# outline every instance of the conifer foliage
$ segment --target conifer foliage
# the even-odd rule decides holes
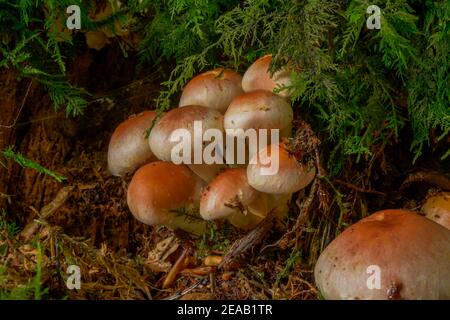
[[[334,164],[332,173],[337,174],[348,157],[358,160],[373,154],[376,145],[392,143],[398,138],[401,129],[408,125],[413,137],[410,147],[415,159],[421,156],[425,148],[446,140],[450,132],[450,1],[384,0],[327,1],[323,0],[250,0],[246,1],[206,0],[166,0],[114,1],[115,15],[96,23],[88,17],[88,11],[106,1],[52,0],[0,0],[0,68],[17,68],[22,76],[34,78],[46,86],[56,109],[64,107],[69,115],[78,115],[86,108],[89,95],[84,89],[75,87],[67,80],[65,63],[73,57],[75,32],[69,33],[55,27],[56,22],[66,19],[65,10],[69,5],[78,4],[82,9],[83,29],[88,30],[109,26],[114,30],[114,21],[118,19],[131,31],[141,35],[139,55],[143,65],[168,65],[170,71],[157,102],[159,108],[168,109],[186,82],[196,73],[218,65],[224,65],[242,72],[257,57],[267,53],[274,54],[272,72],[287,62],[294,66],[292,86],[278,90],[290,90],[295,107],[333,148],[328,161]],[[366,27],[368,16],[367,9],[371,4],[381,7],[381,30],[371,30]],[[450,156],[449,149],[438,154],[442,161]]]

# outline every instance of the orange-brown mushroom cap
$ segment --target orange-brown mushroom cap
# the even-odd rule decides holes
[[[271,76],[269,69],[270,65],[272,61],[272,55],[268,54],[258,59],[248,68],[243,77],[242,82],[242,87],[245,92],[249,92],[257,90],[264,90],[272,92],[277,88],[285,87],[289,86],[291,82],[288,70],[284,68],[276,72]],[[287,89],[283,89],[277,94],[283,97],[288,97],[289,95]]]
[[[247,169],[247,176],[249,184],[254,188],[259,191],[271,194],[290,194],[306,187],[315,178],[315,168],[307,166],[298,162],[295,157],[288,152],[283,144],[272,144],[261,150],[251,159]]]
[[[209,129],[218,129],[223,135],[223,115],[213,109],[201,106],[186,106],[181,108],[175,108],[169,111],[163,116],[159,120],[152,129],[149,139],[150,147],[152,151],[160,160],[173,162],[172,155],[173,148],[181,143],[171,140],[171,136],[178,130],[187,130],[191,139],[191,153],[192,159],[191,163],[184,164],[194,164],[194,150],[195,142],[200,143],[202,153],[204,145],[201,136],[200,141],[196,141],[195,131],[195,122],[199,123],[201,131],[204,132]],[[197,164],[203,164],[203,160],[202,162]]]
[[[179,104],[180,107],[191,105],[198,105],[214,109],[222,113],[224,113],[233,99],[237,96],[243,93],[241,84],[242,78],[239,74],[231,70],[222,68],[217,68],[198,75],[188,82],[183,91]]]
[[[158,161],[147,164],[136,171],[129,185],[127,193],[127,202],[130,210],[137,220],[149,225],[170,225],[172,221],[177,215],[176,211],[187,206],[198,204],[199,199],[203,182],[184,165],[176,165],[169,162]]]
[[[156,155],[155,157],[149,146],[148,141],[145,136],[146,131],[150,128],[157,114],[155,111],[146,111],[136,115],[135,115],[124,121],[116,128],[110,139],[108,150],[108,169],[112,175],[122,176],[135,170],[140,166],[148,162],[157,160]]]
[[[450,299],[450,231],[436,223],[425,218],[413,212],[404,210],[383,210],[361,220],[345,230],[322,252],[316,264],[314,273],[316,282],[323,296],[328,299]]]
[[[200,215],[206,220],[214,220],[223,218],[227,218],[232,224],[240,228],[249,229],[255,226],[267,215],[268,211],[267,199],[265,195],[252,188],[247,181],[245,169],[228,169],[221,173],[207,186],[202,194],[200,202]]]
[[[425,203],[422,207],[422,212],[426,214],[426,217],[440,224],[450,230],[450,192],[442,192],[436,195],[435,195],[428,198]]]
[[[293,118],[293,111],[289,102],[282,98],[268,91],[258,90],[240,95],[233,100],[227,110],[224,116],[224,129],[241,129],[245,130],[250,129],[280,129],[280,137],[285,137],[290,136]]]

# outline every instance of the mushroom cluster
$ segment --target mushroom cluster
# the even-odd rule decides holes
[[[314,178],[315,170],[300,163],[288,152],[285,142],[280,140],[291,136],[293,111],[287,94],[275,93],[277,87],[289,85],[288,69],[284,69],[274,74],[268,72],[272,57],[267,55],[254,62],[242,76],[232,70],[217,68],[198,75],[189,81],[182,92],[178,107],[160,115],[153,111],[146,111],[125,121],[118,126],[111,137],[108,153],[108,165],[111,175],[122,176],[134,173],[127,190],[127,202],[130,210],[137,220],[149,225],[163,225],[173,228],[179,228],[194,234],[200,234],[206,230],[206,224],[208,220],[225,219],[238,228],[246,230],[256,227],[271,211],[281,220],[287,213],[289,200],[292,194],[306,187]],[[253,130],[257,140],[250,140],[248,130]],[[267,137],[266,131],[278,131],[277,135]],[[209,154],[215,161],[207,160],[203,154]],[[269,168],[277,168],[268,175]]]
[[[117,176],[133,175],[127,191],[128,207],[136,219],[148,225],[161,225],[199,235],[207,231],[207,221],[226,220],[235,227],[245,230],[253,229],[271,212],[280,220],[286,216],[292,194],[308,186],[316,176],[316,168],[301,163],[291,154],[286,140],[291,137],[293,112],[288,95],[278,92],[277,88],[289,85],[288,69],[284,69],[273,74],[269,72],[271,55],[260,58],[248,68],[243,77],[231,70],[219,68],[197,75],[184,87],[178,107],[160,115],[154,111],[145,111],[126,120],[115,129],[110,141],[108,153],[108,165],[110,173]],[[320,255],[314,270],[315,281],[322,295],[327,299],[450,299],[450,226],[449,193],[441,193],[429,198],[421,210],[425,216],[406,210],[386,210],[375,213],[352,225],[331,242]],[[266,133],[276,129],[280,135],[269,138]],[[255,134],[256,139],[251,139],[249,130]],[[205,155],[211,156],[207,161]]]

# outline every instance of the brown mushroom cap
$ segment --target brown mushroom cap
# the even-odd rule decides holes
[[[254,188],[259,191],[271,194],[290,194],[306,187],[315,178],[315,167],[310,168],[298,162],[295,157],[290,154],[285,148],[283,144],[272,144],[261,150],[251,159],[247,169],[247,173],[248,183]],[[263,170],[272,167],[276,168],[272,161],[277,161],[278,157],[278,171],[274,174],[264,174]]]
[[[191,228],[195,228],[187,223],[185,225],[173,224],[181,222],[177,219],[177,210],[195,207],[198,203],[201,192],[204,183],[184,165],[176,165],[169,162],[158,161],[147,164],[136,171],[129,185],[127,193],[127,202],[130,210],[136,219],[148,225],[166,225],[174,228],[178,227],[192,232]]]
[[[210,108],[199,106],[184,106],[186,107],[172,109],[159,119],[153,128],[150,134],[149,141],[150,147],[153,152],[160,160],[167,161],[173,161],[171,154],[174,147],[181,142],[171,142],[170,139],[171,135],[178,129],[185,129],[189,131],[191,138],[191,150],[192,160],[191,164],[194,164],[194,147],[196,138],[194,134],[194,121],[201,121],[201,124],[203,133],[209,129],[217,129],[223,133],[223,116],[217,111]],[[203,151],[204,144],[200,141],[203,145],[202,150]]]
[[[245,92],[249,92],[257,90],[264,90],[272,92],[275,88],[279,88],[281,86],[289,86],[291,82],[289,75],[289,71],[285,69],[282,69],[274,73],[271,78],[269,68],[272,61],[272,55],[268,54],[258,59],[248,68],[243,77],[242,82],[242,87]],[[283,97],[288,97],[289,95],[288,90],[282,90],[277,94]]]
[[[449,229],[450,229],[450,192],[442,192],[438,194],[427,199],[426,203],[422,207],[422,212],[426,214],[426,217],[432,220]]]
[[[179,105],[181,107],[189,105],[198,105],[214,109],[222,113],[224,113],[233,99],[237,96],[243,93],[241,85],[242,77],[234,71],[222,68],[218,68],[198,75],[188,82],[183,91]]]
[[[108,167],[111,174],[117,176],[122,176],[135,170],[140,166],[148,162],[157,160],[156,156],[154,156],[145,137],[145,133],[151,126],[152,122],[155,118],[157,113],[154,111],[146,111],[144,112],[133,116],[121,123],[115,130],[109,142],[108,155]]]
[[[224,116],[224,128],[227,129],[280,129],[280,137],[285,137],[290,136],[291,132],[293,117],[293,111],[290,104],[284,99],[270,92],[262,90],[258,90],[243,94],[235,98],[231,103]]]
[[[268,214],[267,196],[253,189],[247,182],[246,173],[244,169],[228,169],[217,176],[206,188],[202,194],[200,202],[200,215],[206,220],[214,220],[223,218],[227,218],[232,224],[240,228],[249,229],[257,225]]]
[[[383,210],[363,219],[345,230],[323,251],[318,260],[314,272],[316,282],[323,296],[328,299],[450,299],[450,231],[443,227],[413,212],[402,210]],[[380,268],[380,290],[373,286],[370,277],[375,275],[371,269],[375,266]]]

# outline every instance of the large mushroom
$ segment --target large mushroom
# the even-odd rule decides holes
[[[189,105],[198,105],[215,109],[223,114],[226,110],[233,99],[237,96],[243,93],[241,85],[242,77],[234,71],[222,68],[217,68],[198,75],[188,82],[183,91],[180,99],[179,106],[181,107]]]
[[[153,121],[156,117],[157,113],[154,111],[146,111],[137,115],[133,115],[128,119],[124,121],[117,127],[113,133],[109,143],[108,154],[108,168],[111,174],[117,176],[122,176],[128,173],[131,173],[145,163],[157,160],[150,148],[145,133],[151,126]]]
[[[265,218],[268,212],[267,196],[251,187],[247,181],[245,169],[228,169],[217,176],[206,188],[201,197],[200,204],[200,215],[206,220],[213,220],[226,218],[230,223],[239,228],[247,230],[254,227]]]
[[[286,67],[276,72],[272,76],[269,70],[272,59],[272,55],[268,54],[258,59],[248,68],[243,77],[242,82],[242,87],[245,92],[248,92],[258,90],[266,90],[272,92],[276,89],[281,89],[277,94],[283,97],[288,97],[289,93],[287,89],[282,89],[283,87],[287,87],[291,85],[290,75],[290,71]]]
[[[314,272],[316,283],[325,299],[362,299],[366,300],[377,299],[450,299],[450,231],[440,225],[413,212],[405,210],[384,210],[373,214],[356,223],[342,232],[321,254],[316,264]]]
[[[217,111],[213,109],[201,106],[184,106],[186,107],[172,109],[159,119],[153,128],[150,134],[149,141],[150,147],[153,152],[160,160],[186,164],[197,174],[208,183],[223,167],[223,116]],[[211,137],[211,141],[202,141],[207,130],[210,132],[216,133],[217,137]],[[204,152],[210,155],[214,162],[210,163],[205,162],[203,156]]]
[[[440,224],[450,230],[450,192],[442,192],[428,198],[422,207],[422,212],[426,214],[426,217]]]
[[[206,223],[199,218],[195,218],[195,211],[198,207],[201,190],[204,185],[202,181],[185,166],[162,161],[158,161],[147,164],[136,171],[129,185],[127,193],[127,202],[130,210],[136,219],[148,225],[164,225],[174,229],[179,228],[197,235],[202,234],[206,229]],[[191,216],[186,216],[187,212]]]

